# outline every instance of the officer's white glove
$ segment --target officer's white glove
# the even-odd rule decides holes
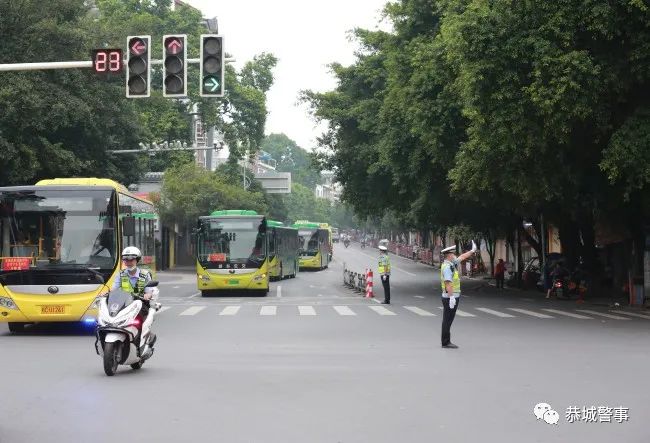
[[[454,309],[454,308],[456,304],[456,298],[452,295],[449,300],[449,305],[450,309]]]
[[[472,247],[471,251],[475,253],[478,249],[477,246],[473,240],[472,241]]]

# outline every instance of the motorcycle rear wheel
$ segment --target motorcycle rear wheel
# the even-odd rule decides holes
[[[116,373],[119,362],[120,352],[121,349],[120,342],[110,342],[105,344],[104,349],[103,362],[104,370],[107,376],[112,376]]]

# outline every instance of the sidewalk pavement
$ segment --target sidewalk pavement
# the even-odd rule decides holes
[[[635,307],[630,306],[628,297],[624,295],[616,296],[596,296],[588,294],[585,297],[584,303],[579,304],[576,299],[567,300],[565,299],[545,298],[546,294],[544,291],[533,289],[523,289],[514,287],[496,288],[495,279],[484,274],[468,277],[463,277],[463,288],[463,292],[480,293],[492,296],[514,297],[525,299],[551,303],[558,302],[564,305],[571,303],[577,306],[604,306],[616,308],[625,308],[648,311],[650,307]]]

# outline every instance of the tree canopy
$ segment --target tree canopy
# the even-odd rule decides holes
[[[344,198],[361,214],[376,215],[392,209],[409,226],[439,229],[462,223],[482,232],[543,213],[565,233],[563,244],[570,245],[569,237],[594,250],[594,225],[623,217],[633,226],[648,218],[649,202],[643,191],[648,189],[650,77],[650,9],[645,2],[633,0],[621,1],[514,2],[503,0],[401,0],[386,4],[385,13],[394,26],[391,32],[355,30],[359,48],[355,62],[347,68],[335,63],[330,66],[339,83],[333,91],[302,93],[316,119],[327,122],[327,130],[320,141],[322,166],[335,170],[339,181],[344,185]]]

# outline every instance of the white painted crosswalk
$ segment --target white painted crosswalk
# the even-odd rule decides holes
[[[498,317],[505,318],[514,318],[515,316],[510,314],[498,311],[488,308],[483,307],[479,307],[475,309]]]
[[[509,310],[523,314],[528,315],[539,318],[550,319],[548,318],[553,318],[555,317],[545,314],[539,313],[525,309],[517,308],[508,308]]]
[[[392,316],[396,315],[396,313],[382,306],[369,306],[370,309],[376,312],[380,315],[385,315]]]
[[[289,315],[308,316],[322,316],[365,317],[369,315],[384,317],[411,315],[421,317],[434,317],[438,314],[417,306],[403,306],[393,305],[387,306],[371,304],[343,305],[285,305],[279,304],[258,306],[237,304],[221,306],[217,309],[218,316],[227,316],[256,315],[268,317],[281,317]],[[604,311],[585,309],[561,309],[547,308],[527,309],[516,307],[507,307],[495,309],[484,307],[468,307],[464,310],[457,310],[456,315],[464,318],[503,319],[522,318],[546,320],[564,318],[583,320],[621,321],[638,320],[636,321],[650,320],[650,316],[643,313],[610,310]],[[170,305],[164,306],[157,312],[166,316],[175,315],[184,317],[200,315],[214,315],[215,311],[207,306],[198,304],[193,306],[181,305]]]
[[[313,306],[298,306],[299,314],[302,316],[315,316],[316,312]]]
[[[345,316],[356,316],[356,313],[353,311],[347,306],[334,306],[334,308],[340,315]]]
[[[423,316],[435,316],[436,314],[430,312],[415,306],[404,306],[405,309],[410,311],[418,315]]]
[[[631,312],[621,311],[610,310],[609,312],[626,315],[627,316],[631,316],[636,318],[640,318],[648,320],[650,320],[650,312],[649,315],[645,315],[640,313]]]
[[[616,315],[598,312],[597,311],[580,309],[581,310],[576,310],[579,312],[592,315],[608,318],[618,320],[630,320],[630,318],[623,317]]]
[[[226,306],[219,314],[219,315],[224,316],[232,316],[236,315],[239,311],[241,307],[242,306]]]
[[[589,317],[584,315],[578,314],[571,312],[554,309],[546,308],[542,309],[547,312],[554,313],[560,315],[574,318],[579,319],[592,319],[592,317]]]
[[[262,306],[260,310],[260,315],[265,316],[273,316],[277,314],[277,306]]]
[[[190,316],[194,315],[203,310],[207,308],[204,306],[193,306],[180,313],[181,316]]]

